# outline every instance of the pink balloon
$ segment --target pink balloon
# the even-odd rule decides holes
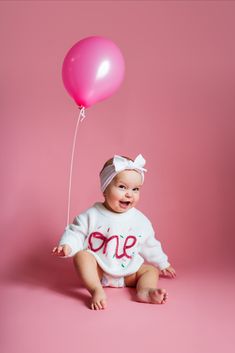
[[[124,77],[125,66],[123,57],[119,49],[111,40],[97,36],[85,38],[76,43],[69,51],[66,56],[63,63],[62,74],[63,82],[68,92],[78,105],[86,108],[111,96],[119,87]]]

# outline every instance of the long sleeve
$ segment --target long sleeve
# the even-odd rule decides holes
[[[163,252],[161,244],[155,237],[154,232],[151,225],[151,229],[150,234],[142,245],[139,252],[143,257],[146,261],[154,265],[160,269],[161,270],[162,270],[170,266],[167,255]]]
[[[83,250],[84,246],[84,241],[87,235],[87,228],[85,224],[82,220],[80,216],[79,216],[74,219],[73,224],[71,224],[66,227],[64,232],[59,243],[59,245],[65,245],[65,244],[69,245],[72,250],[68,257],[75,255],[78,251]]]

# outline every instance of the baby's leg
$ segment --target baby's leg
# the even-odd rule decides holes
[[[127,286],[136,286],[137,296],[138,301],[157,304],[161,304],[165,303],[167,298],[167,294],[165,289],[161,289],[157,287],[159,276],[160,271],[156,268],[154,266],[143,264],[137,272],[136,274],[129,276],[125,278],[125,282]]]
[[[97,310],[106,308],[106,296],[103,288],[100,281],[103,273],[102,269],[99,266],[94,256],[86,251],[79,251],[74,257],[74,264],[77,271],[85,286],[92,296],[91,304],[91,308]]]

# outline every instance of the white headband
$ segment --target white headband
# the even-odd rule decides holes
[[[127,170],[135,170],[139,172],[141,174],[142,178],[142,185],[144,181],[144,174],[147,170],[142,167],[145,165],[145,160],[140,153],[135,159],[136,160],[132,161],[117,155],[114,156],[112,165],[109,165],[104,168],[100,174],[100,177],[101,189],[103,193],[107,187],[116,175],[122,171]]]

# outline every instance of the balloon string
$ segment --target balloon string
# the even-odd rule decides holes
[[[67,226],[68,226],[70,218],[71,197],[72,178],[73,170],[74,159],[74,155],[77,137],[78,128],[80,121],[82,122],[85,118],[85,108],[80,106],[79,107],[80,110],[79,115],[77,121],[75,130],[74,135],[72,148],[71,161],[70,165],[69,182],[68,198],[67,217]]]

